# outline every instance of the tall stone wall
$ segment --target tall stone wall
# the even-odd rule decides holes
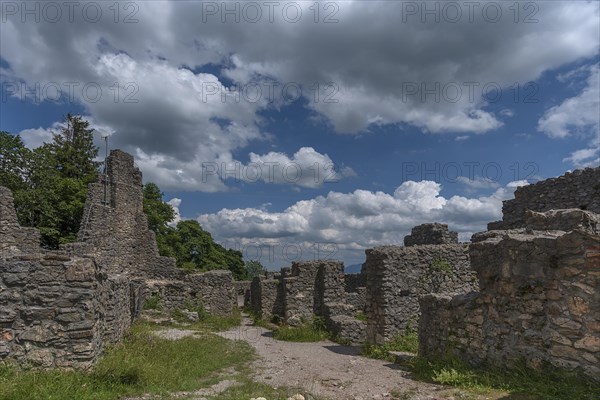
[[[207,312],[219,315],[229,315],[237,304],[232,275],[229,271],[215,271],[197,274],[187,274],[176,266],[175,259],[159,255],[155,234],[149,229],[146,215],[143,210],[142,174],[135,165],[133,156],[120,150],[112,150],[107,160],[107,175],[100,175],[96,182],[89,186],[83,217],[79,233],[80,242],[64,246],[64,250],[77,255],[92,255],[102,270],[108,274],[126,274],[131,280],[150,286],[136,292],[144,298],[135,300],[136,304],[143,304],[145,298],[154,294],[159,295],[165,311],[182,308],[191,300],[202,299]]]
[[[420,353],[427,357],[434,357],[451,353],[475,364],[483,362],[504,367],[524,358],[530,366],[536,367],[545,362],[561,368],[572,369],[579,368],[597,380],[600,373],[600,215],[574,209],[542,213],[527,212],[524,223],[531,228],[516,230],[488,232],[474,236],[470,249],[471,263],[479,278],[481,291],[453,297],[434,295],[421,298]]]
[[[112,150],[107,160],[107,175],[100,175],[96,182],[89,186],[85,207],[79,234],[79,244],[64,246],[67,251],[92,255],[108,274],[127,274],[145,279],[181,279],[184,275],[182,270],[176,268],[174,259],[159,255],[154,233],[148,227],[147,218],[143,210],[142,174],[134,163],[133,156],[120,150]]]
[[[488,224],[488,230],[498,230],[524,227],[526,210],[543,212],[555,209],[564,209],[575,208],[600,213],[600,167],[573,171],[557,178],[549,179],[518,188],[515,192],[515,199],[503,201],[503,220]]]
[[[403,331],[409,326],[416,328],[420,314],[419,307],[419,297],[432,293],[451,294],[470,292],[478,288],[477,281],[474,272],[470,267],[468,245],[456,244],[444,244],[440,245],[420,245],[408,247],[384,246],[366,250],[366,261],[363,268],[367,278],[366,295],[367,342],[381,344]]]
[[[306,322],[312,321],[315,311],[315,291],[319,269],[319,261],[302,262],[296,262],[292,263],[291,272],[290,276],[286,276],[283,281],[284,283],[284,303],[285,321],[291,325],[299,325]]]
[[[93,258],[70,255],[61,251],[46,251],[39,247],[39,232],[32,228],[21,228],[17,223],[10,191],[0,187],[0,241],[3,245],[0,255],[0,360],[7,359],[16,360],[19,364],[48,368],[88,368],[94,363],[106,345],[117,342],[129,328],[132,320],[131,295],[137,288],[121,275],[107,276],[99,267]]]
[[[200,300],[207,312],[216,315],[230,315],[237,303],[231,271],[215,271],[188,275],[176,267],[175,259],[159,256],[154,234],[150,231],[143,209],[142,177],[131,155],[114,149],[107,160],[107,175],[101,175],[89,188],[78,238],[78,242],[62,246],[59,251],[44,251],[39,246],[40,233],[35,229],[19,227],[12,196],[8,189],[0,187],[0,359],[7,358],[41,367],[86,368],[92,365],[107,344],[118,342],[129,328],[133,318],[138,315],[147,296],[158,293],[166,310],[185,307],[191,300]]]

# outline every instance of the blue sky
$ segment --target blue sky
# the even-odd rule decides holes
[[[415,224],[437,221],[447,223],[465,239],[501,216],[501,201],[510,198],[516,186],[599,163],[599,58],[600,20],[598,2],[521,2],[519,15],[500,2],[481,2],[482,9],[503,11],[495,22],[477,9],[470,21],[466,4],[455,2],[463,14],[457,19],[439,2],[328,2],[320,4],[320,14],[315,16],[312,2],[280,2],[270,22],[265,4],[254,3],[264,14],[254,23],[244,3],[229,2],[236,15],[222,15],[219,2],[125,2],[117,15],[103,3],[91,2],[87,10],[103,9],[96,21],[75,9],[72,19],[33,1],[28,15],[18,2],[2,9],[0,48],[2,91],[0,129],[20,135],[31,148],[48,139],[67,111],[87,116],[99,136],[110,133],[110,146],[132,152],[146,179],[158,183],[183,218],[195,218],[223,244],[243,250],[247,258],[258,258],[271,268],[279,268],[298,258],[333,257],[351,264],[363,262],[365,247],[399,243]],[[285,6],[288,12],[302,10],[302,17],[293,23],[294,14],[280,12]]]

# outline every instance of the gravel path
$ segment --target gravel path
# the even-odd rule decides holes
[[[284,386],[301,388],[314,395],[326,397],[335,400],[359,400],[392,398],[391,394],[405,394],[403,398],[417,400],[441,399],[446,398],[448,391],[438,386],[412,380],[408,377],[409,373],[388,362],[360,357],[358,347],[342,346],[330,341],[311,343],[298,343],[275,340],[269,330],[254,326],[248,318],[244,318],[242,326],[219,334],[227,339],[244,340],[253,346],[260,358],[254,364],[256,375],[255,379],[275,387]]]

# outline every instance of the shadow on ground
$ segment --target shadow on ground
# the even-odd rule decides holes
[[[326,349],[334,353],[343,355],[354,356],[359,356],[360,354],[360,347],[356,346],[331,345],[327,345],[329,346],[322,346]]]

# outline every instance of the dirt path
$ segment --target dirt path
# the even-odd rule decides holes
[[[246,341],[254,347],[260,358],[254,364],[257,380],[275,387],[285,386],[301,388],[314,395],[327,397],[334,400],[389,399],[394,394],[398,398],[430,400],[446,398],[448,391],[437,386],[408,379],[409,373],[388,362],[360,357],[356,347],[342,346],[330,341],[311,343],[300,343],[280,341],[273,339],[271,332],[263,328],[254,326],[248,318],[244,318],[242,326],[219,334],[225,338]]]

